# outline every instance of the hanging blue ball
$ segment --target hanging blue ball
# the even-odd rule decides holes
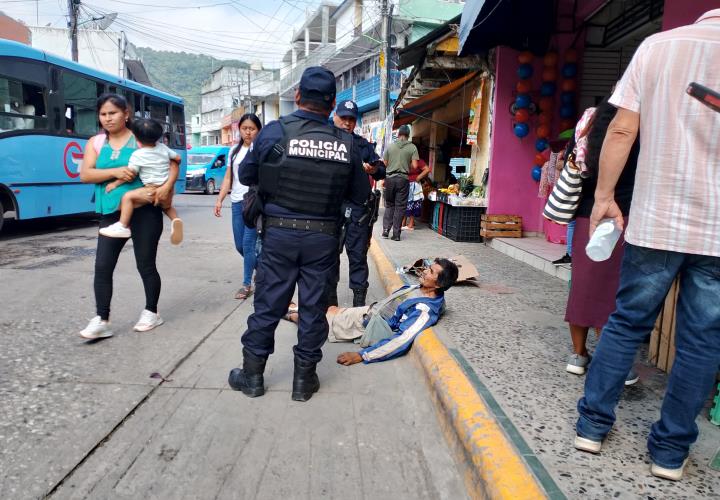
[[[555,94],[557,87],[555,82],[545,82],[541,84],[540,92],[541,96],[552,96]]]
[[[543,139],[538,139],[535,144],[536,151],[541,152],[545,151],[548,148],[549,144],[547,140]]]
[[[522,138],[528,135],[529,131],[529,127],[527,123],[518,123],[514,126],[513,130],[516,137],[521,138]]]
[[[565,119],[569,119],[574,117],[575,115],[575,111],[574,106],[565,104],[567,105],[563,105],[560,109],[560,116]]]
[[[573,92],[562,92],[561,95],[561,103],[564,105],[573,105],[575,102],[575,93]]]
[[[537,166],[534,166],[531,172],[532,177],[534,181],[539,182],[541,178],[542,174],[542,168],[536,165]]]
[[[533,73],[533,66],[530,64],[525,63],[527,64],[522,64],[518,67],[517,74],[519,78],[523,80],[527,79],[531,77]]]
[[[566,63],[562,68],[562,73],[563,77],[568,78],[572,78],[576,76],[577,74],[577,65],[573,63]]]
[[[526,94],[518,94],[516,97],[515,104],[516,108],[526,108],[530,105],[531,101],[530,95]]]

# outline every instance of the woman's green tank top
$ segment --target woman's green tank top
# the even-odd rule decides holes
[[[96,212],[104,214],[108,214],[118,211],[122,195],[128,191],[144,186],[138,176],[131,183],[125,183],[108,193],[105,192],[106,185],[113,180],[97,184],[95,187],[95,194]],[[113,150],[107,140],[103,145],[96,161],[96,169],[102,169],[124,167],[128,165],[132,153],[138,148],[134,137],[132,135],[125,145],[118,150]]]

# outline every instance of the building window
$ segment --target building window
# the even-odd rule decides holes
[[[47,121],[44,89],[40,86],[0,77],[0,132],[31,129],[47,129]]]
[[[104,84],[67,72],[63,72],[63,91],[65,107],[66,128],[73,133],[82,136],[91,136],[97,133],[99,129],[96,107],[97,98],[105,92]]]

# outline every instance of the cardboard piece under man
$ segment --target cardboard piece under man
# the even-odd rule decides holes
[[[361,205],[367,197],[369,189],[366,173],[352,135],[329,124],[328,118],[335,104],[336,87],[334,74],[322,67],[310,67],[304,71],[294,97],[299,110],[270,123],[261,130],[240,166],[238,178],[243,185],[256,185],[263,201],[263,245],[256,276],[255,311],[248,319],[246,332],[242,335],[243,353],[243,369],[235,368],[230,372],[228,385],[250,397],[262,396],[265,391],[263,375],[267,359],[274,349],[274,334],[278,323],[285,314],[297,284],[300,306],[299,315],[298,342],[294,349],[294,371],[292,400],[307,402],[320,387],[315,365],[322,359],[322,347],[328,336],[326,287],[338,256],[338,237],[342,202],[346,199]]]
[[[369,275],[367,256],[372,229],[372,221],[369,211],[375,199],[370,198],[363,204],[356,204],[350,200],[344,204],[342,212],[346,214],[346,209],[350,209],[350,219],[347,223],[344,246],[347,253],[349,268],[349,286],[353,293],[353,307],[364,306],[369,285],[368,279]],[[353,135],[360,151],[366,172],[376,180],[385,179],[385,164],[375,151],[374,146],[361,136],[354,134],[359,114],[357,105],[352,99],[339,102],[333,116],[333,122],[335,126],[345,130]],[[337,289],[339,274],[340,260],[338,255],[337,267],[333,279],[329,285],[329,295],[328,302],[330,306],[338,306]],[[366,177],[368,189],[371,190],[370,181]]]

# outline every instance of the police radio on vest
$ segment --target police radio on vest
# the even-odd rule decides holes
[[[330,160],[348,162],[347,154],[348,152],[347,147],[343,142],[335,141],[328,141],[309,139],[290,139],[288,147],[288,155],[310,158],[320,158]]]

